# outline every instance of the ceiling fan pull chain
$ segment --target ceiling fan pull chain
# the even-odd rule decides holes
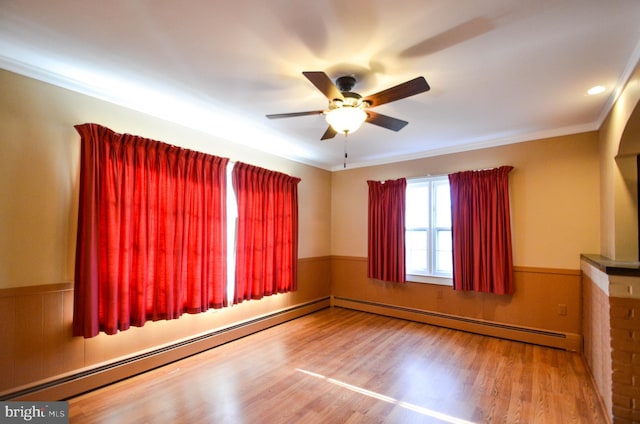
[[[347,156],[348,158],[347,151],[347,141],[348,133],[349,132],[345,133],[344,144],[344,169],[346,169],[347,161]]]

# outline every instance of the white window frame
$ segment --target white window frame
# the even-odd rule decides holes
[[[434,270],[435,266],[435,244],[434,235],[435,231],[441,231],[442,228],[438,229],[435,225],[435,190],[433,190],[433,183],[437,183],[443,181],[448,181],[448,175],[439,175],[419,178],[407,179],[407,189],[410,185],[421,184],[429,184],[429,190],[428,208],[429,212],[429,230],[427,233],[427,241],[429,252],[427,260],[427,269],[423,272],[416,270],[410,270],[407,267],[406,281],[452,286],[452,274],[439,273]],[[411,230],[407,226],[404,231]]]

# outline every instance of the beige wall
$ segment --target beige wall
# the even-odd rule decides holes
[[[588,265],[583,282],[584,335],[585,355],[612,422],[636,422],[639,415],[635,406],[638,402],[637,389],[632,385],[638,378],[638,371],[631,361],[638,353],[637,335],[632,330],[639,327],[635,321],[640,305],[638,290],[638,277],[612,276],[594,270]],[[617,261],[638,261],[638,201],[636,156],[640,153],[640,65],[638,65],[608,115],[599,132],[601,196],[601,254]]]
[[[600,219],[598,139],[596,133],[585,133],[547,139],[392,164],[334,172],[332,176],[332,225],[331,250],[333,255],[367,257],[367,180],[381,180],[445,174],[457,171],[487,168],[510,164],[515,168],[510,174],[510,185],[514,265],[519,266],[580,270],[580,253],[599,253],[599,225]]]
[[[72,282],[73,274],[77,213],[79,138],[73,126],[80,123],[95,122],[119,132],[126,132],[182,146],[188,143],[205,152],[238,160],[300,177],[299,194],[300,234],[314,234],[314,237],[300,237],[299,258],[325,256],[330,254],[329,238],[330,172],[232,144],[170,123],[147,115],[4,71],[0,71],[0,86],[3,94],[0,98],[0,219],[2,223],[0,242],[0,288]]]
[[[330,222],[331,176],[330,172],[239,146],[113,104],[0,70],[0,246],[0,358],[4,371],[0,373],[0,395],[62,375],[86,369],[227,326],[233,326],[290,310],[294,313],[304,306],[330,296]],[[298,291],[201,314],[184,316],[177,320],[155,322],[111,336],[101,335],[91,339],[71,337],[74,262],[77,212],[79,153],[80,139],[73,126],[84,122],[95,122],[119,132],[131,133],[185,147],[194,146],[199,150],[298,176],[300,230]]]
[[[0,100],[0,199],[0,221],[3,225],[0,241],[0,288],[70,282],[73,278],[77,197],[77,181],[79,138],[72,126],[78,123],[96,122],[118,131],[133,133],[179,145],[186,140],[199,146],[207,152],[300,176],[300,258],[339,255],[366,257],[366,218],[367,180],[444,174],[455,171],[509,165],[516,167],[510,175],[515,266],[579,269],[579,253],[600,252],[598,224],[600,220],[597,134],[589,133],[523,143],[380,166],[352,169],[331,173],[228,143],[118,106],[2,71],[0,81],[4,94]]]
[[[346,303],[356,308],[378,308],[382,310],[388,305],[424,312],[429,320],[445,320],[447,325],[473,322],[466,330],[491,334],[496,324],[561,333],[566,337],[557,347],[581,350],[581,299],[580,254],[599,251],[599,166],[597,133],[591,132],[398,163],[336,172],[332,176],[332,229],[331,248],[333,256],[331,292],[338,304]],[[512,165],[514,169],[510,174],[510,189],[516,293],[509,296],[454,291],[450,286],[409,282],[405,284],[384,283],[366,278],[368,180],[382,180],[446,174],[457,171]],[[552,341],[535,341],[531,332],[522,331],[522,335],[512,333],[507,337],[523,337],[519,340],[544,343]],[[385,309],[392,314],[400,313],[392,307]],[[483,323],[492,323],[487,327],[482,327]]]
[[[623,146],[624,135],[628,128],[637,128],[637,123],[640,119],[640,110],[636,110],[640,99],[640,66],[638,66],[620,95],[600,130],[601,184],[601,215],[601,231],[602,235],[601,254],[615,260],[638,260],[637,189],[629,181],[637,180],[635,168],[635,155],[640,153],[638,140],[626,140]]]

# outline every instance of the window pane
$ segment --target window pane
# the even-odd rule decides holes
[[[406,220],[405,222],[406,228],[427,228],[429,224],[428,206],[429,202],[429,186],[425,184],[415,184],[407,187],[406,194]]]
[[[405,242],[407,272],[411,274],[441,276],[451,276],[452,272],[450,191],[448,179],[445,175],[441,177],[428,177],[407,182],[406,205],[406,244]]]
[[[443,273],[452,274],[452,235],[450,230],[438,230],[436,233],[436,273]]]
[[[427,259],[427,231],[406,231],[406,237],[405,241],[406,249],[406,262],[407,270],[426,272],[428,268]]]
[[[448,181],[444,181],[442,182],[434,182],[433,186],[435,197],[435,227],[451,227],[451,218],[450,195],[450,189]]]

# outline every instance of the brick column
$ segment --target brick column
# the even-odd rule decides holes
[[[583,333],[585,345],[584,354],[597,386],[614,424],[640,424],[640,263],[618,262],[596,255],[583,255],[581,265],[583,273]]]
[[[632,298],[610,297],[612,376],[612,394],[614,423],[640,423],[640,299]]]

